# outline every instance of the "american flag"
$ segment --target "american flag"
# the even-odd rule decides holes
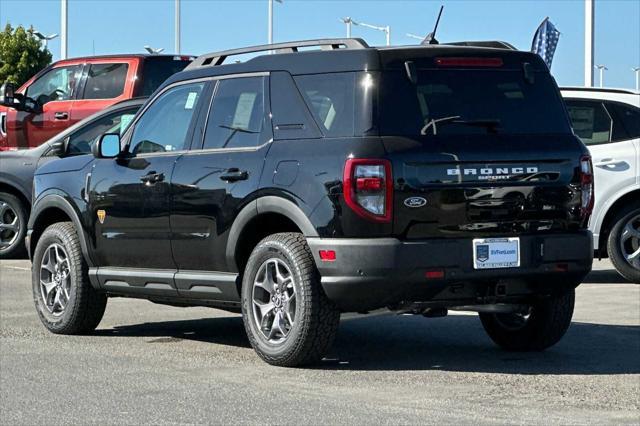
[[[547,65],[550,70],[553,58],[560,37],[560,33],[556,28],[549,20],[548,18],[545,18],[536,31],[532,43],[531,51],[541,56],[541,57]]]

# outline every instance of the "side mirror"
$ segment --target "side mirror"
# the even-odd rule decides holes
[[[120,155],[121,151],[120,146],[120,135],[116,133],[108,133],[102,135],[96,144],[93,145],[92,150],[94,157],[99,158],[114,158]]]
[[[48,153],[48,156],[59,156],[57,157],[63,156],[66,152],[67,145],[69,140],[69,136],[67,138],[53,142],[50,146],[50,149]]]
[[[0,105],[10,107],[15,107],[15,85],[11,83],[7,82],[0,86]]]

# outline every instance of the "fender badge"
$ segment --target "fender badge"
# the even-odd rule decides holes
[[[418,208],[423,206],[427,204],[427,200],[425,198],[421,197],[411,197],[404,200],[405,207],[406,206],[412,208]]]
[[[106,211],[101,209],[99,210],[97,210],[97,216],[100,223],[101,224],[103,224],[106,217]]]

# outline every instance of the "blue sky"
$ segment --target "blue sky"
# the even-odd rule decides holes
[[[468,0],[409,1],[391,0],[345,1],[337,0],[285,0],[283,4],[275,3],[275,41],[323,37],[345,36],[345,25],[337,20],[341,16],[350,16],[357,20],[377,25],[391,25],[391,43],[397,45],[414,43],[405,33],[423,34],[431,31],[440,3],[446,8],[437,34],[440,41],[504,39],[522,50],[529,50],[533,33],[541,21],[548,15],[562,34],[551,71],[561,85],[582,85],[584,60],[584,8],[582,0],[508,0],[496,1]],[[69,56],[104,54],[141,51],[145,44],[166,48],[167,53],[173,51],[173,0],[69,0]],[[265,43],[267,38],[267,0],[182,0],[182,52],[191,54]],[[595,62],[606,64],[605,86],[633,88],[635,82],[632,67],[640,66],[640,0],[596,0],[596,27]],[[60,29],[60,0],[0,0],[0,24],[32,25],[44,33],[58,33]],[[363,37],[372,45],[385,44],[384,33],[360,27],[354,27],[352,36]],[[59,40],[53,40],[49,46],[57,60],[60,52]]]

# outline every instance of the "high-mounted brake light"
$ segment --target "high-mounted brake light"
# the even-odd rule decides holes
[[[581,196],[581,215],[584,221],[587,222],[593,210],[594,204],[594,181],[592,161],[590,156],[586,155],[581,157],[580,162],[580,174]]]
[[[468,57],[446,57],[444,58],[436,58],[435,61],[436,65],[442,67],[503,67],[503,60],[500,58],[490,58]]]
[[[391,166],[389,160],[377,159],[347,159],[345,166],[343,178],[343,191],[345,202],[355,213],[364,218],[379,223],[389,223],[392,217],[393,185]]]

